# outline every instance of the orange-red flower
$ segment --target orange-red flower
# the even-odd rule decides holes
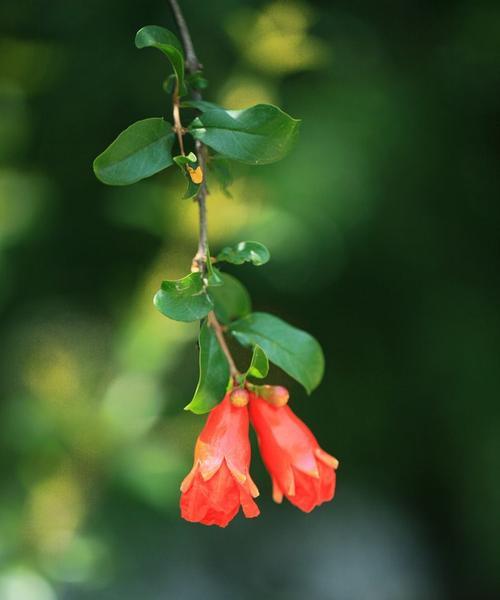
[[[193,468],[181,484],[181,516],[188,521],[224,527],[235,517],[241,505],[246,518],[257,517],[260,511],[252,498],[257,497],[259,493],[249,474],[249,466],[251,453],[248,433],[249,425],[248,410],[246,406],[240,407],[232,404],[228,394],[211,412],[203,429],[196,443]]]
[[[292,411],[288,406],[275,406],[253,393],[249,405],[251,421],[256,431],[262,458],[271,476],[273,485],[273,499],[280,504],[284,495],[293,504],[305,512],[309,512],[317,506],[333,498],[335,490],[335,470],[338,466],[338,461],[320,448],[316,439],[309,429]]]

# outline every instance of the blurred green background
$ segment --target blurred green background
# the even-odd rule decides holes
[[[0,6],[0,358],[0,600],[231,599],[397,600],[492,599],[500,596],[500,412],[497,380],[500,373],[499,257],[500,5],[494,1],[418,2],[220,0],[216,2],[181,1],[210,85],[205,97],[232,109],[267,100],[304,120],[299,145],[283,162],[265,167],[236,169],[232,200],[225,197],[214,183],[209,201],[211,249],[244,238],[267,243],[274,258],[263,268],[243,267],[237,272],[252,292],[255,308],[275,313],[316,335],[325,349],[328,369],[322,386],[310,397],[275,370],[270,381],[291,386],[291,406],[313,429],[323,447],[341,460],[336,500],[308,515],[271,503],[269,480],[255,452],[251,469],[261,490],[261,517],[248,522],[239,516],[225,531],[181,522],[178,513],[179,482],[191,465],[194,441],[205,419],[183,412],[197,379],[196,325],[170,322],[153,309],[152,297],[162,279],[186,274],[196,247],[196,206],[181,198],[184,181],[174,169],[127,188],[107,188],[94,179],[90,163],[120,131],[137,119],[170,114],[169,101],[160,88],[169,66],[159,52],[134,49],[134,33],[143,25],[156,24],[175,29],[165,0],[100,0],[3,0]]]

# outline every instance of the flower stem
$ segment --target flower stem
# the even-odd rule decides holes
[[[208,229],[206,199],[208,194],[206,182],[206,167],[207,157],[205,144],[196,139],[195,146],[198,162],[203,174],[203,179],[196,197],[199,210],[199,230],[198,249],[193,261],[198,267],[199,272],[204,275],[207,269],[206,262],[210,260],[208,246]],[[180,33],[186,56],[185,68],[190,73],[201,71],[202,66],[197,57],[189,30],[177,0],[168,0]],[[236,366],[225,339],[222,327],[218,321],[215,314],[212,310],[208,315],[207,319],[209,326],[213,328],[216,337],[229,365],[230,372],[233,379],[241,375]],[[183,130],[179,113],[179,103],[178,88],[175,89],[173,100],[174,127],[177,133],[182,154],[184,154],[183,137]],[[201,100],[202,96],[200,90],[193,90],[191,94],[194,100]]]
[[[234,360],[227,345],[226,341],[224,336],[222,327],[218,321],[213,310],[208,315],[207,320],[209,326],[213,329],[218,341],[221,348],[226,358],[229,365],[230,373],[232,378],[235,379],[241,375],[235,364]]]

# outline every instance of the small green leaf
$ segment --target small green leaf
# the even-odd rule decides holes
[[[196,155],[192,152],[191,152],[187,155],[178,155],[173,157],[173,161],[181,168],[188,164],[195,164],[197,163],[197,159]]]
[[[245,262],[250,262],[254,265],[259,266],[268,262],[270,258],[270,254],[267,248],[261,243],[253,241],[241,241],[236,246],[223,248],[217,256],[217,261],[223,261],[239,265]]]
[[[208,87],[208,83],[207,79],[203,77],[202,73],[198,71],[189,75],[187,78],[187,82],[193,89],[198,90],[203,90]]]
[[[162,85],[162,88],[167,95],[172,95],[175,89],[176,83],[177,83],[177,79],[176,74],[172,73],[165,79]]]
[[[264,378],[267,376],[269,369],[269,362],[267,357],[263,349],[259,345],[255,345],[253,349],[253,353],[251,363],[246,373],[247,376],[251,376],[257,378]]]
[[[154,304],[159,311],[166,316],[174,320],[188,322],[195,321],[204,318],[213,308],[213,302],[204,289],[202,279],[200,273],[192,273],[187,276],[178,280],[167,280],[162,282],[161,288],[156,294],[154,298]]]
[[[226,273],[222,273],[214,268],[213,270],[220,276],[223,282],[222,286],[209,288],[208,293],[212,300],[214,305],[214,310],[219,321],[225,324],[230,323],[232,320],[241,318],[251,312],[251,300],[248,292],[238,279]]]
[[[308,393],[318,386],[324,373],[324,358],[322,350],[318,342],[309,334],[288,324],[284,321],[270,314],[257,312],[250,314],[231,324],[229,328],[236,339],[244,346],[258,345],[263,349],[269,360],[278,366],[304,386]]]
[[[171,63],[178,81],[179,87],[179,94],[182,95],[186,93],[184,82],[184,56],[181,44],[176,36],[168,30],[159,26],[147,26],[140,29],[137,33],[135,39],[135,44],[137,48],[153,47],[158,49],[165,54]]]
[[[187,185],[186,190],[182,198],[185,199],[190,199],[194,197],[198,194],[201,184],[193,182],[189,173],[186,167],[187,165],[195,167],[197,164],[197,159],[196,155],[192,151],[187,155],[180,155],[173,157],[173,161],[178,165],[182,173],[186,179]]]
[[[128,185],[150,176],[171,165],[173,161],[171,154],[171,150],[175,137],[170,124],[161,118],[148,118],[135,123],[122,132],[109,147],[94,160],[93,167],[95,174],[99,180],[108,185]]]
[[[198,193],[201,186],[201,184],[197,184],[193,182],[189,176],[190,175],[186,175],[187,183],[187,187],[182,199],[190,199],[195,197]]]
[[[274,162],[283,158],[293,145],[298,133],[300,121],[291,117],[273,105],[259,104],[244,110],[226,110],[206,103],[190,101],[189,105],[203,111],[201,115],[194,119],[188,129],[193,136],[226,157],[250,164],[264,164]]]
[[[207,281],[209,286],[220,286],[224,284],[224,282],[221,275],[222,275],[218,269],[214,268],[211,260],[210,251],[208,250],[206,259],[207,277]]]
[[[184,409],[189,410],[196,414],[202,414],[208,412],[222,400],[226,392],[230,376],[227,360],[219,344],[213,331],[205,321],[201,327],[199,339],[199,368],[200,372],[198,384],[193,398],[189,404]]]

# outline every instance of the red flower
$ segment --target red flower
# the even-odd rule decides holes
[[[287,405],[279,407],[275,406],[252,393],[249,407],[252,424],[256,431],[262,458],[271,476],[273,485],[273,499],[280,504],[284,495],[293,504],[307,513],[317,506],[333,498],[335,489],[335,470],[338,466],[338,461],[320,448],[314,436],[307,426],[297,417]]]
[[[247,518],[258,516],[260,511],[253,500],[259,493],[249,474],[249,467],[251,450],[248,436],[249,420],[247,407],[233,406],[228,395],[212,410],[196,443],[193,468],[181,484],[181,516],[188,521],[224,527],[234,518],[241,506]]]

